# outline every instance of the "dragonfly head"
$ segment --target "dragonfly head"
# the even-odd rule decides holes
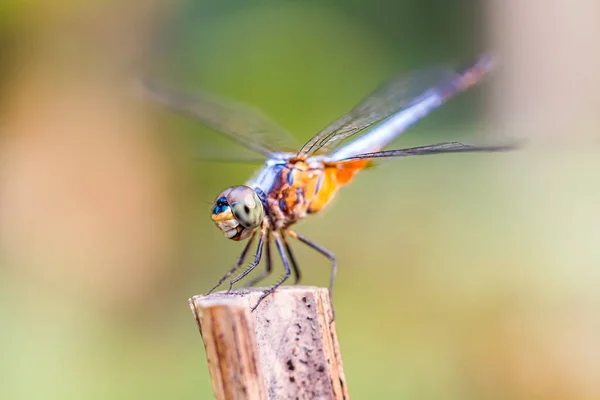
[[[224,190],[217,198],[214,205],[211,218],[216,225],[229,239],[238,240],[246,239],[262,222],[264,218],[264,208],[258,196],[254,190],[247,186],[235,186]]]

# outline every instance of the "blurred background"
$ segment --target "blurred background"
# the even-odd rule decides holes
[[[388,76],[440,63],[461,65],[490,49],[500,57],[499,67],[482,85],[456,98],[394,142],[395,148],[457,140],[479,143],[526,139],[529,146],[516,153],[424,157],[388,162],[359,175],[322,215],[310,217],[297,230],[337,254],[339,265],[335,302],[337,327],[351,397],[358,399],[600,399],[600,179],[599,168],[600,96],[599,1],[421,0],[123,1],[4,1],[0,10],[0,399],[212,399],[203,345],[186,301],[190,296],[207,292],[232,264],[243,244],[226,240],[209,219],[211,203],[222,189],[245,182],[257,167],[253,165],[198,162],[192,152],[215,145],[226,154],[238,154],[238,148],[192,120],[185,120],[139,98],[131,83],[142,74],[192,91],[202,89],[257,106],[303,141],[350,108]],[[328,261],[301,246],[295,246],[305,284],[326,286],[329,274]]]

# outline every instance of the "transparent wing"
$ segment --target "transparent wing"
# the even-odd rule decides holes
[[[362,159],[387,158],[392,157],[402,157],[448,153],[481,152],[494,152],[509,151],[518,149],[520,146],[516,144],[477,146],[469,145],[457,142],[444,142],[444,143],[403,149],[382,151],[370,153],[366,153],[340,160],[340,162]]]
[[[215,145],[215,146],[203,144],[200,146],[194,146],[190,149],[188,145],[187,152],[193,160],[200,162],[215,162],[237,164],[244,164],[259,165],[265,163],[265,157],[245,148],[237,147],[233,149],[231,148]]]
[[[258,110],[245,105],[204,93],[196,93],[194,97],[148,80],[143,80],[139,83],[144,94],[159,104],[171,110],[198,120],[211,129],[222,134],[248,149],[268,157],[275,152],[282,151],[296,151],[298,144],[287,131],[275,123],[271,121]]]
[[[439,66],[396,77],[376,89],[347,114],[339,118],[312,137],[299,151],[297,155],[309,155],[326,147],[330,150],[333,145],[338,145],[345,139],[415,103],[432,88],[444,82],[449,82],[459,76],[458,72],[446,66]]]

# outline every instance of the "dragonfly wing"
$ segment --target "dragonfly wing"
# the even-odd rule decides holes
[[[297,143],[286,130],[270,120],[258,110],[243,104],[220,98],[216,96],[201,92],[192,96],[172,89],[147,80],[140,81],[144,95],[169,109],[200,121],[207,127],[228,137],[244,147],[268,157],[276,152],[285,151],[295,151],[298,147]]]
[[[265,163],[265,157],[252,151],[242,148],[225,148],[222,146],[208,146],[204,144],[200,146],[194,146],[186,151],[193,160],[200,162],[216,162],[238,164],[247,164],[256,165]]]
[[[457,72],[446,66],[440,66],[414,72],[411,74],[398,76],[377,88],[347,114],[334,121],[311,138],[300,150],[299,155],[308,155],[324,148],[339,144],[345,139],[415,103],[432,88],[443,82],[450,81],[458,76]]]
[[[360,159],[368,159],[412,156],[451,153],[482,152],[494,152],[509,151],[518,149],[520,146],[516,144],[497,145],[477,146],[465,144],[457,142],[445,142],[437,144],[410,148],[393,150],[388,150],[370,153],[366,153],[343,159],[340,162],[350,161]]]
[[[493,67],[495,57],[485,54],[479,57],[476,63],[460,70],[448,67],[435,67],[396,77],[378,88],[347,114],[335,121],[318,133],[305,144],[300,151],[298,155],[307,155],[322,149],[338,145],[345,139],[380,121],[429,99],[439,97],[442,102],[476,83]]]

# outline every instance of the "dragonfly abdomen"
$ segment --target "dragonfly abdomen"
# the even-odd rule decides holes
[[[308,189],[314,193],[310,200],[310,204],[308,209],[308,213],[317,213],[327,206],[335,196],[340,188],[351,182],[354,177],[358,172],[366,167],[369,161],[367,160],[356,160],[348,162],[325,163],[322,177],[320,181],[316,181]]]

